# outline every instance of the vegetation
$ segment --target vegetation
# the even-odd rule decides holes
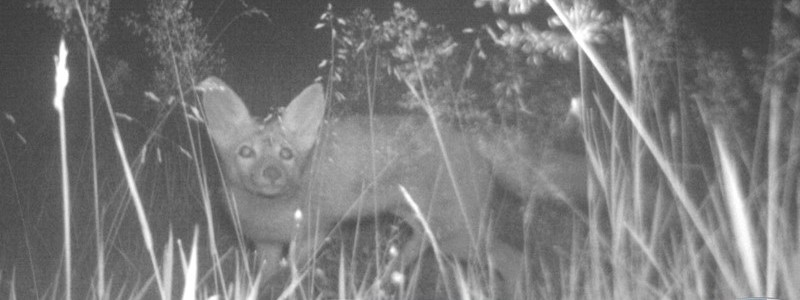
[[[330,31],[329,57],[318,64],[333,102],[332,113],[420,113],[468,130],[490,126],[518,126],[541,142],[541,151],[575,151],[585,153],[589,163],[588,197],[584,203],[565,212],[548,204],[549,199],[523,204],[523,246],[529,254],[528,276],[533,284],[514,296],[520,299],[553,298],[674,298],[717,299],[755,296],[800,299],[800,233],[800,102],[798,98],[798,1],[772,1],[770,36],[755,48],[717,48],[706,33],[698,32],[691,1],[618,1],[601,7],[591,1],[477,0],[476,6],[492,6],[499,20],[467,31],[457,37],[442,26],[429,24],[413,9],[396,3],[385,22],[365,8],[341,16],[330,4],[315,28]],[[244,241],[215,199],[221,182],[216,161],[203,132],[190,88],[196,80],[219,72],[224,63],[218,45],[208,41],[207,26],[191,13],[192,3],[185,0],[151,1],[146,18],[128,16],[127,23],[144,41],[154,62],[150,102],[158,104],[148,117],[127,115],[114,110],[103,80],[99,80],[107,116],[93,116],[91,121],[110,125],[113,134],[97,133],[98,144],[100,158],[108,165],[91,165],[92,180],[72,180],[73,232],[65,233],[75,251],[62,253],[62,261],[44,281],[21,290],[15,273],[0,273],[1,290],[14,297],[60,298],[71,281],[74,298],[253,298],[278,294],[283,299],[351,298],[356,299],[413,299],[417,293],[447,293],[461,299],[484,299],[497,296],[489,283],[492,275],[479,265],[465,265],[428,253],[406,274],[385,267],[408,229],[391,219],[343,225],[309,271],[292,265],[281,278],[260,278]],[[108,3],[75,7],[71,1],[43,1],[66,26],[77,24],[90,63],[86,82],[104,79],[95,41],[105,40]],[[580,115],[578,146],[558,142],[576,133],[562,124],[569,113]],[[267,15],[243,2],[245,15]],[[439,281],[439,272],[452,275],[431,288],[426,283]],[[564,227],[549,231],[552,221]]]

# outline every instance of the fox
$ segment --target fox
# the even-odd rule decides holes
[[[462,131],[432,121],[427,116],[409,115],[350,115],[332,119],[325,119],[326,99],[322,85],[316,82],[307,87],[284,108],[279,116],[265,121],[252,115],[242,100],[227,84],[217,77],[209,77],[195,87],[202,93],[201,103],[207,130],[221,162],[223,180],[230,196],[228,206],[243,234],[253,244],[266,278],[277,273],[289,243],[297,241],[301,259],[307,259],[324,239],[311,235],[328,233],[342,221],[376,213],[387,213],[397,216],[412,228],[412,235],[399,252],[399,262],[406,264],[418,256],[425,244],[425,225],[429,228],[441,252],[462,259],[475,258],[475,249],[481,249],[501,277],[506,292],[511,292],[521,284],[523,254],[521,250],[482,231],[481,225],[491,207],[493,190],[498,184],[523,199],[532,199],[543,195],[571,201],[585,197],[586,181],[586,165],[582,156],[554,151],[532,160],[527,153],[532,147],[522,133],[509,130],[487,130],[483,133]],[[297,211],[305,217],[304,222],[297,222]]]

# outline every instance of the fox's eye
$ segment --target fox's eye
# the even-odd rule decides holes
[[[280,150],[279,154],[282,159],[287,160],[292,159],[293,157],[293,153],[291,149],[284,147]]]
[[[251,147],[247,146],[243,146],[239,148],[238,155],[245,158],[250,158],[254,156],[255,154],[255,152]]]

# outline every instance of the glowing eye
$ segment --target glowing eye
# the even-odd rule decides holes
[[[243,146],[239,148],[238,155],[245,158],[251,158],[255,156],[255,152],[251,147],[247,146]]]
[[[289,160],[293,158],[293,153],[291,149],[284,147],[280,150],[279,154],[281,158],[285,160]]]

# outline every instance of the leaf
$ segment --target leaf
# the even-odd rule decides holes
[[[133,121],[133,118],[128,115],[123,113],[117,113],[119,112],[113,114],[117,117],[117,118],[122,119],[129,122]]]
[[[154,93],[150,91],[146,91],[145,94],[145,98],[156,103],[160,103],[160,100]]]
[[[504,31],[508,30],[509,25],[505,20],[499,19],[498,19],[496,23],[499,28]]]
[[[5,119],[9,121],[12,124],[16,124],[15,118],[10,114],[5,112],[3,113],[5,118]]]

